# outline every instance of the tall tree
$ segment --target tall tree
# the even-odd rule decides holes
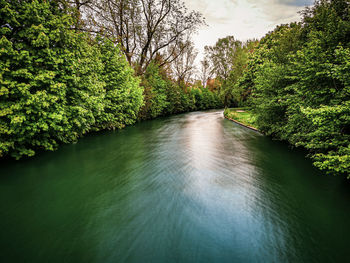
[[[90,21],[90,30],[102,32],[121,46],[130,64],[136,68],[138,74],[142,74],[158,53],[164,56],[164,63],[168,63],[173,59],[173,55],[186,40],[188,36],[197,30],[199,26],[204,25],[204,19],[200,13],[194,11],[188,12],[184,4],[181,0],[94,0],[94,6],[85,10]],[[169,48],[173,52],[168,52]],[[170,55],[165,56],[166,52]]]
[[[207,82],[209,81],[213,74],[212,66],[211,65],[210,61],[206,58],[205,58],[201,61],[200,74],[199,72],[199,77],[202,83],[202,86],[205,88],[207,86]]]
[[[231,72],[234,66],[234,56],[237,50],[242,46],[242,42],[237,40],[232,36],[227,36],[227,37],[219,39],[214,46],[206,46],[205,49],[206,56],[210,59],[213,68],[213,72],[217,78],[224,82],[228,79]]]
[[[178,48],[173,54],[174,59],[173,60],[171,64],[171,68],[175,78],[178,83],[178,84],[190,82],[192,77],[194,76],[196,71],[195,60],[198,54],[192,42],[191,41],[187,41],[187,42],[181,44]]]
[[[221,85],[220,90],[221,95],[223,98],[225,106],[229,106],[234,105],[238,103],[238,99],[237,99],[240,95],[240,91],[236,91],[234,88],[236,83],[240,76],[242,76],[245,66],[247,62],[247,55],[249,52],[249,48],[254,41],[248,41],[247,43],[243,43],[237,40],[232,36],[228,36],[218,40],[214,46],[206,46],[205,49],[206,56],[208,57],[211,68],[211,72],[216,79],[220,81]]]

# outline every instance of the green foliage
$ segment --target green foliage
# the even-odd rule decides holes
[[[219,108],[223,106],[221,101],[217,93],[209,91],[207,88],[199,87],[187,87],[183,83],[179,85],[168,78],[166,73],[162,71],[156,63],[151,63],[143,77],[142,85],[144,86],[144,103],[145,103],[140,112],[140,119],[148,119],[179,113],[188,112],[194,110],[202,110],[214,108]]]
[[[343,0],[331,1],[316,1],[315,7],[304,10],[303,22],[299,24],[294,24],[280,26],[263,38],[248,63],[248,70],[238,82],[242,89],[249,93],[253,111],[257,118],[256,122],[260,130],[269,135],[288,141],[297,146],[302,146],[310,150],[310,156],[314,161],[315,166],[334,174],[350,174],[350,157],[349,153],[350,131],[349,113],[350,109],[350,20],[350,10],[349,3]]]
[[[349,145],[350,137],[350,102],[349,100],[339,105],[331,106],[322,106],[316,109],[311,108],[309,107],[302,110],[307,119],[313,124],[313,128],[310,133],[306,134],[306,140],[299,143],[302,145],[311,150],[317,152],[312,156],[315,161],[315,165],[321,169],[327,169],[335,173],[349,173],[350,169],[350,143]]]
[[[160,73],[158,65],[152,62],[147,68],[144,76],[142,84],[144,88],[144,93],[145,103],[140,113],[140,119],[146,119],[155,118],[162,115],[163,112],[169,104],[166,93],[167,87],[167,83],[162,77]]]
[[[218,40],[214,46],[210,47],[206,46],[205,51],[211,65],[211,70],[221,84],[220,93],[226,107],[235,106],[243,103],[244,99],[243,90],[241,86],[236,84],[245,71],[248,61],[248,56],[253,49],[257,42],[257,41],[252,40],[242,43],[241,41],[235,40],[233,36],[229,36]]]
[[[101,61],[104,66],[103,70],[101,73],[103,80],[105,83],[105,92],[103,116],[97,122],[97,128],[121,128],[127,125],[133,124],[137,120],[140,107],[143,105],[143,95],[142,97],[143,90],[139,85],[139,80],[134,77],[134,73],[118,47],[108,40],[104,40],[100,45],[101,53],[102,54]]]
[[[104,129],[116,129],[132,124],[139,119],[148,119],[171,114],[221,106],[215,94],[205,89],[199,89],[200,98],[196,107],[195,93],[185,85],[176,85],[156,63],[151,63],[142,77],[142,86],[119,47],[103,36],[93,36],[74,30],[81,21],[74,15],[77,10],[70,10],[67,5],[61,5],[60,1],[12,1],[0,0],[0,138],[0,156],[11,156],[18,159],[24,156],[32,156],[39,150],[55,150],[59,144],[73,142],[88,132]]]
[[[106,128],[119,128],[134,122],[142,102],[142,90],[138,85],[138,81],[133,76],[133,72],[122,56],[118,48],[107,41],[99,43],[89,39],[87,35],[78,33],[71,29],[73,20],[58,5],[56,1],[10,1],[0,0],[0,19],[1,23],[0,48],[0,134],[1,138],[0,147],[0,156],[10,155],[18,159],[23,156],[33,156],[37,150],[54,150],[59,144],[76,141],[82,135],[92,130],[98,130]]]

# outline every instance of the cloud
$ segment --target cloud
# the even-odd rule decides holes
[[[297,12],[302,10],[304,6],[312,4],[313,0],[214,0],[184,0],[187,7],[191,10],[195,10],[201,12],[206,19],[208,27],[203,27],[193,39],[196,47],[199,51],[199,61],[203,58],[204,45],[214,45],[218,38],[222,38],[231,35],[240,40],[245,40],[255,38],[260,38],[273,29],[278,25],[300,20],[300,16]]]
[[[300,15],[297,13],[302,10],[306,5],[310,5],[311,0],[262,0],[258,1],[252,0],[246,0],[263,15],[267,23],[276,25],[283,23],[287,23],[300,20]]]
[[[206,19],[207,23],[210,24],[215,23],[213,24],[222,23],[226,23],[230,21],[232,17],[232,12],[233,12],[236,5],[233,0],[218,0],[214,1],[206,0],[184,0],[184,1],[186,5],[190,10],[194,10],[198,11],[202,13]]]
[[[280,0],[276,2],[281,2],[279,3],[293,6],[298,6],[302,7],[311,5],[315,2],[312,0]]]

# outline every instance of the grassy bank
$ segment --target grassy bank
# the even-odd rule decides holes
[[[230,108],[232,109],[227,108],[224,112],[224,116],[229,119],[231,119],[240,123],[244,125],[252,128],[257,129],[257,127],[255,123],[255,117],[248,111],[250,110],[239,108]]]

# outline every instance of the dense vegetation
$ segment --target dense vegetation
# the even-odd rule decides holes
[[[317,0],[313,7],[304,9],[301,22],[281,25],[261,39],[242,42],[230,36],[218,40],[214,46],[205,48],[206,55],[196,80],[194,62],[197,54],[190,37],[204,22],[200,13],[188,12],[181,0],[140,0],[130,1],[94,0],[20,1],[0,0],[0,156],[11,156],[18,159],[24,156],[31,156],[41,150],[55,150],[59,144],[73,142],[88,132],[106,129],[118,129],[142,120],[189,111],[232,106],[249,106],[254,116],[254,124],[264,133],[275,138],[289,141],[292,145],[306,147],[316,167],[333,174],[350,174],[350,3],[344,0]]]
[[[246,69],[248,61],[249,55],[257,44],[258,40],[251,40],[244,42],[237,40],[232,36],[227,36],[227,37],[219,39],[214,46],[206,46],[205,49],[206,57],[202,63],[202,78],[206,80],[211,78],[215,78],[216,82],[219,83],[218,91],[223,100],[225,106],[227,107],[240,105],[245,99],[244,90],[237,84],[239,79],[241,78]]]
[[[244,73],[231,87],[231,93],[240,93],[241,101],[237,101],[238,104],[251,106],[256,118],[257,127],[266,134],[287,141],[296,146],[302,146],[309,150],[310,156],[314,161],[315,166],[332,174],[343,174],[350,175],[350,5],[348,1],[340,0],[323,0],[315,2],[315,6],[304,10],[302,22],[279,26],[262,38],[247,62],[247,69]]]
[[[55,150],[59,144],[73,142],[86,133],[106,129],[116,129],[132,124],[139,119],[147,119],[174,113],[211,108],[222,106],[218,96],[212,92],[186,83],[173,80],[172,76],[159,66],[164,60],[157,60],[152,56],[146,59],[141,56],[142,65],[127,57],[123,45],[109,34],[104,34],[102,29],[97,33],[92,33],[87,22],[82,20],[81,7],[72,5],[67,1],[19,1],[0,0],[0,138],[0,156],[11,156],[18,159],[24,156],[32,156],[39,150]],[[192,20],[187,20],[191,26],[200,22],[192,13]],[[94,1],[74,1],[75,4],[86,4]],[[136,76],[133,66],[138,72]]]
[[[202,110],[222,107],[222,101],[217,93],[211,91],[206,88],[204,88],[200,85],[193,85],[188,88],[183,81],[179,84],[168,78],[166,72],[160,68],[157,64],[151,63],[144,75],[142,85],[144,88],[145,99],[144,104],[140,111],[139,115],[140,119],[149,119],[161,116],[197,110]]]

